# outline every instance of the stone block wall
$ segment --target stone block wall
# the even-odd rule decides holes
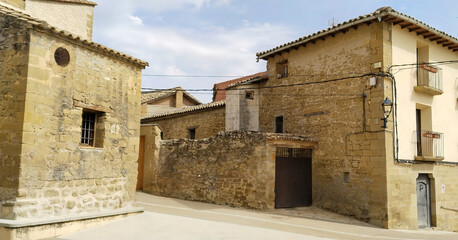
[[[228,132],[215,137],[201,140],[191,140],[185,139],[160,141],[159,154],[157,159],[145,159],[145,166],[150,164],[151,170],[144,173],[152,175],[150,181],[144,183],[144,191],[158,195],[213,203],[233,206],[262,209],[272,205],[274,200],[269,193],[274,191],[275,164],[267,161],[267,142],[264,135],[252,133]]]
[[[381,104],[385,95],[385,84],[383,78],[378,78],[376,86],[369,86],[369,76],[338,80],[333,80],[362,74],[378,72],[383,69],[373,69],[373,63],[379,62],[385,67],[383,50],[386,46],[387,36],[384,23],[373,23],[359,26],[326,38],[269,58],[267,63],[268,81],[261,84],[260,115],[260,129],[264,132],[275,132],[275,117],[283,116],[284,132],[319,138],[319,145],[315,152],[312,165],[313,183],[313,204],[343,214],[352,216],[384,227],[387,221],[386,196],[385,140],[390,134],[381,129],[383,114]],[[277,78],[277,63],[286,63],[288,67],[288,77]],[[288,87],[272,87],[280,85],[293,85],[301,83],[305,84]],[[329,81],[322,83],[313,82]]]
[[[77,215],[107,211],[130,207],[135,193],[135,185],[137,177],[137,166],[140,111],[141,68],[87,49],[83,47],[41,32],[33,31],[30,38],[30,45],[22,143],[18,195],[14,209],[17,219],[28,219]],[[86,110],[98,111],[96,140],[101,142],[95,147],[88,147],[81,145],[82,112]],[[67,66],[59,66],[54,59],[55,50],[62,47],[68,50],[71,59]]]
[[[94,6],[69,2],[34,0],[27,0],[25,7],[26,12],[33,17],[44,20],[50,24],[57,27],[90,40],[92,39],[93,21]]]
[[[25,7],[25,0],[0,0],[0,2],[2,2],[10,5],[17,8],[24,9]]]
[[[389,221],[389,228],[418,229],[417,212],[416,180],[420,174],[428,174],[430,179],[431,211],[431,220],[432,226],[439,230],[452,231],[458,232],[458,207],[456,199],[458,199],[457,165],[449,164],[443,164],[425,163],[419,164],[397,163],[393,161],[388,163],[388,195],[389,203],[388,207]]]
[[[189,133],[188,129],[192,128],[196,128],[196,139],[201,139],[210,137],[214,136],[219,132],[225,130],[225,109],[224,105],[218,108],[208,109],[202,111],[190,112],[185,114],[175,115],[171,115],[166,117],[148,120],[148,121],[144,123],[153,123],[158,125],[162,130],[164,139],[172,139],[189,138]]]
[[[26,25],[20,22],[14,21],[9,17],[0,17],[0,77],[1,81],[0,88],[0,218],[14,218],[15,216],[12,210],[12,202],[14,202],[19,182],[19,170],[21,154],[21,146],[24,112],[28,57],[29,47],[29,32]]]

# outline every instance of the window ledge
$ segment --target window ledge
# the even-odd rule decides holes
[[[428,156],[415,156],[414,159],[418,161],[440,161],[444,160],[444,157],[440,157]]]
[[[79,148],[82,150],[95,150],[100,151],[104,150],[103,148],[95,147],[88,146],[84,146],[80,145]]]
[[[432,95],[440,95],[444,92],[438,89],[427,86],[415,86],[414,89],[415,91],[424,93]]]

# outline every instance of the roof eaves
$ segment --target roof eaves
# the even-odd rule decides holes
[[[21,10],[15,8],[11,8],[9,5],[0,4],[0,15],[6,15],[25,22],[31,26],[29,27],[36,31],[46,33],[62,39],[64,40],[71,41],[79,46],[84,47],[101,54],[109,56],[113,58],[118,59],[138,67],[144,68],[149,65],[148,62],[143,61],[118,51],[114,50],[102,45],[83,38],[75,34],[62,30],[50,25],[45,21],[32,17],[28,14]]]
[[[142,123],[155,119],[157,120],[162,118],[169,117],[177,115],[186,114],[207,110],[210,110],[216,108],[224,107],[226,103],[225,99],[224,101],[213,102],[211,103],[198,105],[194,106],[184,107],[179,109],[164,113],[143,117],[141,120]]]
[[[446,33],[433,28],[426,24],[414,18],[394,10],[390,7],[383,7],[376,10],[375,12],[352,19],[337,25],[337,26],[329,28],[307,36],[302,37],[298,39],[271,49],[257,53],[257,59],[267,60],[268,57],[287,51],[291,48],[297,48],[309,42],[312,42],[317,39],[323,39],[325,36],[333,34],[346,29],[350,27],[374,20],[379,21],[384,21],[384,17],[389,16],[396,17],[414,24],[420,27],[453,43],[454,43],[454,49],[458,44],[458,39]]]

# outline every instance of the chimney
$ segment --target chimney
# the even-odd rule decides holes
[[[177,108],[181,108],[183,105],[183,91],[179,90],[177,90],[175,96],[176,96],[175,103],[175,107]]]

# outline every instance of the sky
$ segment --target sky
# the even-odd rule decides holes
[[[265,60],[256,61],[256,53],[266,50],[327,28],[334,22],[339,23],[363,15],[371,13],[383,6],[390,6],[394,9],[408,15],[452,36],[458,37],[458,0],[438,0],[434,1],[410,0],[385,1],[381,0],[322,0],[318,1],[298,0],[95,0],[98,4],[95,9],[93,41],[149,62],[150,66],[143,70],[142,88],[162,89],[180,86],[186,89],[212,89],[214,83],[230,80],[239,77],[249,75],[267,70]],[[212,92],[189,92],[205,103],[212,101]]]

